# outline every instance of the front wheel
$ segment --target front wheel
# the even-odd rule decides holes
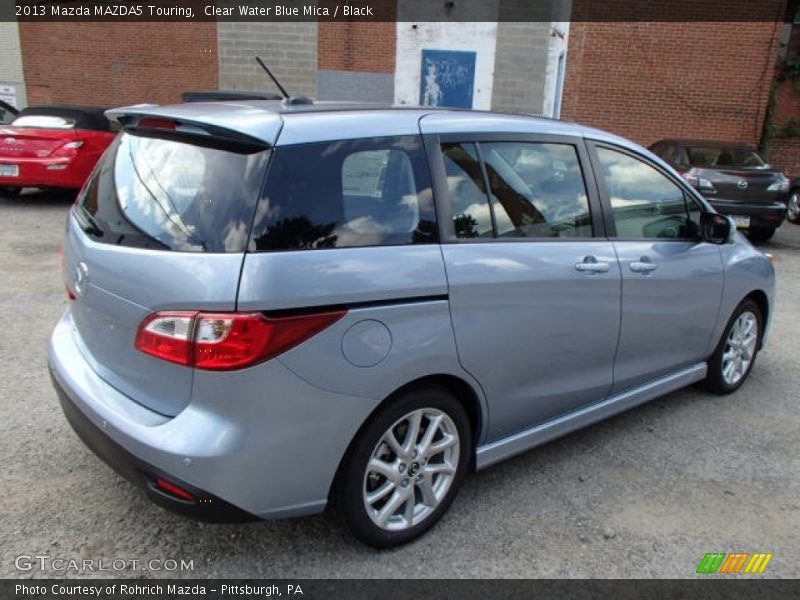
[[[734,392],[745,382],[753,367],[759,348],[762,332],[762,314],[758,305],[753,300],[745,300],[735,310],[715,351],[708,363],[708,374],[702,385],[709,391],[719,394],[728,394]]]
[[[787,203],[787,220],[795,224],[800,224],[800,188],[795,188],[790,193]]]
[[[469,419],[463,406],[449,391],[437,385],[411,391],[394,400],[374,415],[359,435],[337,475],[332,498],[337,512],[350,532],[363,543],[378,548],[397,546],[417,538],[433,526],[447,510],[458,492],[469,466],[472,449],[472,439]]]

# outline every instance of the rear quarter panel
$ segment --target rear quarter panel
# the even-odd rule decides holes
[[[296,375],[314,386],[331,392],[381,401],[403,385],[426,376],[443,374],[458,377],[469,384],[482,404],[485,428],[487,412],[480,385],[459,366],[447,297],[447,283],[439,245],[358,248],[246,254],[238,299],[238,310],[278,311],[341,306],[349,308],[345,317],[314,337],[282,355],[277,359]],[[387,328],[389,340],[387,349],[384,341],[374,343],[384,349],[374,348],[377,359],[385,350],[385,356],[374,365],[361,367],[345,357],[344,345],[353,339],[356,324],[375,320]],[[366,336],[362,341],[366,348],[375,341]]]

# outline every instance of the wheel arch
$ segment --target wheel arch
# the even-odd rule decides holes
[[[759,349],[761,349],[764,336],[763,335],[765,326],[769,319],[770,309],[768,295],[762,290],[753,290],[742,299],[742,303],[746,300],[752,300],[757,304],[761,312],[762,322],[762,330],[759,339]]]
[[[383,408],[402,395],[416,389],[428,386],[434,386],[441,387],[452,393],[465,409],[472,428],[472,438],[473,446],[470,464],[470,471],[474,471],[475,465],[476,449],[486,422],[485,411],[478,392],[469,382],[452,374],[438,373],[423,376],[404,384],[387,395],[370,413],[361,424],[349,443],[339,462],[328,493],[329,505],[331,496],[342,468],[351,455],[356,441],[370,422]]]

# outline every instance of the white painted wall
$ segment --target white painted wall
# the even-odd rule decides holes
[[[8,100],[8,94],[14,93],[15,103],[18,108],[26,106],[23,69],[21,55],[18,26],[17,21],[5,22],[0,22],[0,85],[4,92],[3,96]],[[9,86],[13,88],[13,92],[8,91]]]
[[[419,104],[422,49],[435,50],[472,51],[477,53],[473,97],[473,109],[489,110],[491,106],[492,90],[494,72],[497,22],[397,22],[396,63],[394,86],[395,103],[415,105]]]
[[[552,22],[549,41],[548,57],[545,75],[545,79],[543,103],[543,115],[559,119],[560,113],[560,103],[556,100],[562,95],[566,71],[566,56],[568,47],[570,22]],[[562,72],[559,76],[559,65],[562,65]]]

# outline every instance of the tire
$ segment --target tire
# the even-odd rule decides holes
[[[755,363],[763,332],[763,318],[760,307],[753,301],[746,298],[734,311],[717,346],[708,363],[708,371],[706,379],[702,382],[702,386],[707,390],[720,395],[732,393],[741,387],[748,377]],[[746,315],[754,318],[755,332],[751,344],[748,340],[744,354],[729,345],[738,335],[734,330],[738,323],[748,322]],[[747,353],[750,359],[738,375],[736,370],[730,375],[726,377],[726,369],[732,360],[736,365],[736,358],[726,360],[729,352],[733,352],[734,357],[739,356],[743,361]],[[746,339],[750,340],[749,335]]]
[[[23,188],[15,187],[2,187],[0,190],[0,195],[10,198],[13,198],[19,196]]]
[[[761,227],[752,229],[747,232],[747,237],[753,242],[765,242],[772,238],[775,234],[776,228],[772,227]]]
[[[371,417],[352,444],[337,474],[332,493],[332,504],[343,524],[356,539],[375,548],[386,548],[406,543],[420,536],[436,524],[449,507],[462,484],[471,463],[473,448],[471,427],[467,413],[455,396],[443,387],[432,385],[411,390],[394,399]],[[407,444],[411,418],[420,414],[416,445]],[[442,448],[436,453],[423,453],[428,429],[437,423],[429,446]],[[368,467],[372,459],[381,464],[379,471]],[[386,440],[391,431],[394,450]],[[445,447],[448,441],[454,438],[455,443]],[[455,468],[450,473],[447,464]]]
[[[795,224],[800,224],[800,188],[795,188],[790,191],[787,201],[787,220]]]

